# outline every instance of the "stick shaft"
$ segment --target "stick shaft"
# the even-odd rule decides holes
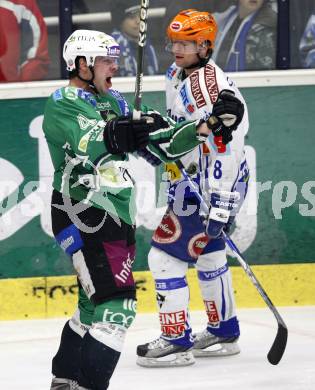
[[[287,333],[288,335],[287,327],[284,321],[276,308],[273,304],[269,297],[254,274],[249,265],[243,257],[237,247],[228,235],[223,231],[223,236],[225,241],[230,248],[234,254],[236,258],[244,270],[270,310],[271,310],[277,321],[278,327],[278,331],[276,337],[272,346],[268,354],[268,359],[271,364],[278,364],[285,350],[287,341]],[[191,179],[185,170],[181,162],[177,160],[177,164],[181,171],[184,177],[188,182],[191,189],[196,195],[200,202],[200,208],[203,213],[207,214],[209,210],[208,206],[205,201],[200,194],[195,184]]]
[[[147,27],[147,17],[149,5],[149,0],[141,0],[140,11],[140,17],[139,36],[138,40],[137,63],[137,71],[136,76],[135,91],[134,104],[135,110],[133,114],[134,119],[139,119],[140,115],[139,111],[140,111],[141,102],[142,98],[143,74],[144,51],[146,43]]]

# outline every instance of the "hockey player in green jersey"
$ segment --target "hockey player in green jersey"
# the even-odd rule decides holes
[[[195,121],[177,124],[169,118],[164,118],[157,112],[143,107],[144,115],[138,120],[132,120],[132,108],[120,93],[112,89],[112,78],[117,70],[120,48],[112,37],[98,31],[77,30],[66,41],[63,52],[70,78],[69,85],[54,92],[48,100],[45,110],[43,127],[55,171],[54,175],[51,213],[53,233],[61,248],[70,256],[79,281],[79,296],[78,307],[74,315],[64,326],[59,349],[52,362],[53,379],[50,389],[59,390],[84,389],[105,390],[120,356],[126,332],[133,321],[136,313],[136,294],[132,271],[132,266],[135,256],[135,238],[133,180],[128,171],[128,153],[138,152],[153,164],[177,159],[193,149],[207,138],[210,133],[207,122]]]

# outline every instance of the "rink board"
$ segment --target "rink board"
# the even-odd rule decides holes
[[[74,310],[77,299],[77,285],[75,276],[60,276],[54,277],[21,278],[0,280],[0,320],[48,318],[70,316]],[[264,265],[252,266],[253,271],[275,305],[288,306],[315,305],[315,264],[289,264],[285,265]],[[237,307],[265,307],[264,302],[241,267],[231,267]],[[137,287],[138,307],[138,312],[155,312],[155,302],[154,283],[150,272],[146,271],[135,272],[135,278]],[[190,288],[191,302],[190,306],[191,310],[203,310],[203,303],[201,299],[195,269],[190,269],[188,273],[188,281]]]
[[[313,154],[315,116],[314,111],[315,81],[315,70],[290,71],[246,72],[231,75],[241,89],[248,104],[251,126],[246,142],[252,152],[254,167],[251,171],[251,182],[261,184],[262,191],[257,194],[257,207],[250,210],[248,220],[238,221],[239,234],[233,238],[248,261],[273,302],[277,305],[315,305],[314,243],[315,239],[315,188]],[[76,302],[77,286],[71,263],[52,237],[49,205],[51,189],[52,168],[41,126],[46,98],[55,89],[64,85],[66,81],[22,83],[0,85],[1,110],[0,115],[0,294],[0,319],[49,318],[71,315]],[[137,221],[137,255],[135,266],[140,312],[153,312],[155,308],[153,280],[147,271],[147,257],[153,230],[153,212],[160,203],[156,202],[148,210],[146,202],[142,202],[140,209],[143,218]],[[238,307],[263,307],[264,303],[244,272],[240,267],[232,267],[234,285]],[[164,85],[162,77],[145,78],[143,102],[164,112]],[[149,165],[134,158],[132,163],[141,180],[150,175],[150,189],[155,189],[150,201],[160,192],[159,174]],[[193,310],[203,309],[194,272],[190,270],[189,275]],[[127,98],[133,101],[134,78],[129,78],[128,87],[118,84],[126,80],[114,80],[115,88],[127,94]],[[298,122],[298,137],[295,129]]]
[[[315,262],[314,252],[315,232],[315,207],[314,150],[315,134],[314,130],[315,116],[314,109],[315,85],[242,88],[249,107],[251,126],[245,145],[251,152],[247,157],[251,173],[250,186],[257,186],[249,190],[247,199],[250,207],[243,209],[237,218],[238,232],[234,231],[230,234],[250,264],[260,265],[306,263]],[[0,119],[0,279],[71,275],[73,271],[71,262],[52,237],[50,212],[51,186],[53,170],[41,125],[46,97],[15,99],[5,94],[1,102]],[[137,252],[134,271],[147,271],[147,257],[153,232],[163,215],[156,212],[165,205],[165,189],[160,183],[161,173],[143,160],[131,156],[129,161],[139,192],[137,222]],[[164,110],[164,92],[151,92],[144,93],[143,101],[151,106]],[[253,72],[248,72],[246,80],[251,80]],[[245,218],[238,220],[244,209]]]

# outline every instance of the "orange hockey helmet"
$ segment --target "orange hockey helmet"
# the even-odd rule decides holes
[[[198,44],[202,44],[205,40],[210,42],[210,48],[213,49],[217,31],[217,25],[214,18],[211,13],[207,12],[202,12],[195,9],[188,9],[182,11],[175,16],[169,25],[167,29],[167,35],[170,40],[174,41],[178,40],[189,41],[194,41]]]

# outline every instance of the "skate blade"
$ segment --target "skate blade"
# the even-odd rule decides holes
[[[153,358],[141,357],[139,355],[136,363],[140,366],[143,367],[151,367],[149,368],[158,367],[173,367],[186,366],[191,365],[195,363],[195,360],[192,352],[190,351],[188,352],[184,352],[173,354],[158,358]]]
[[[230,356],[235,355],[240,353],[240,349],[238,345],[238,343],[224,343],[220,344],[216,344],[208,347],[204,349],[196,349],[194,348],[192,352],[193,352],[194,357],[211,357]]]

